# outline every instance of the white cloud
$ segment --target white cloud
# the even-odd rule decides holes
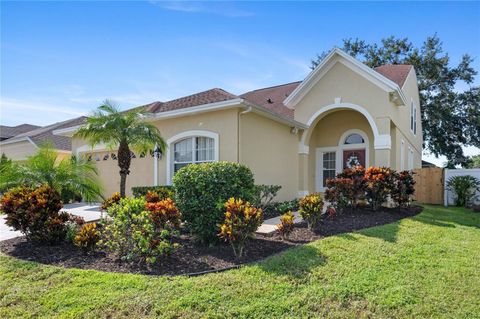
[[[1,120],[1,124],[6,125],[15,125],[24,123],[28,123],[40,125],[47,125],[56,122],[84,115],[88,112],[71,107],[58,105],[45,102],[29,100],[24,100],[2,97],[0,100]]]
[[[239,9],[234,3],[230,2],[218,2],[216,1],[207,3],[203,2],[183,1],[150,1],[151,4],[158,5],[164,9],[188,13],[206,13],[220,15],[228,17],[246,17],[254,15],[253,13],[245,10]]]

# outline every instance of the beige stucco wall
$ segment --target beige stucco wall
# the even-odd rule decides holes
[[[331,147],[335,147],[339,146],[340,139],[345,132],[352,129],[357,129],[362,131],[367,135],[368,141],[368,163],[365,164],[371,166],[375,164],[375,153],[373,145],[373,133],[367,120],[363,115],[355,111],[343,110],[331,113],[330,113],[319,121],[313,130],[309,145],[308,176],[308,187],[309,191],[315,190],[317,156],[316,152],[317,148]],[[342,152],[338,151],[337,156],[342,156]]]
[[[414,146],[417,152],[421,153],[422,145],[422,133],[419,100],[415,72],[411,71],[403,87],[404,93],[409,103],[412,99],[417,106],[417,133],[415,136],[410,129],[410,105],[404,106],[397,106],[390,102],[388,92],[387,92],[341,63],[336,63],[304,97],[295,107],[295,119],[306,124],[312,116],[319,110],[330,105],[335,103],[335,98],[341,98],[341,103],[349,103],[361,106],[368,111],[374,119],[380,134],[390,134],[391,121],[401,131],[410,144]]]
[[[298,191],[297,184],[298,186],[298,142],[299,138],[298,134],[292,134],[291,129],[288,125],[284,125],[253,113],[249,113],[240,116],[240,163],[244,164],[250,167],[254,174],[256,184],[282,185],[282,187],[276,199],[280,201],[289,200],[297,197]]]
[[[404,93],[409,101],[413,100],[417,107],[417,135],[413,134],[410,129],[410,106],[397,106],[390,102],[389,93],[340,62],[336,62],[295,106],[295,120],[305,123],[313,123],[305,132],[301,139],[309,148],[308,154],[299,154],[299,190],[311,192],[315,190],[316,160],[316,147],[337,146],[340,135],[348,129],[357,128],[367,132],[370,141],[369,164],[379,166],[389,166],[396,169],[400,169],[400,157],[401,139],[405,144],[404,161],[406,169],[408,164],[408,147],[414,148],[414,168],[421,167],[422,132],[420,116],[420,111],[415,73],[410,72],[404,86]],[[371,116],[379,134],[391,137],[391,149],[374,149],[374,140],[372,128],[364,116],[355,111],[342,111],[341,107],[326,112],[315,118],[316,114],[322,109],[338,103],[351,104],[361,107]]]
[[[0,145],[0,154],[3,153],[10,159],[17,161],[21,161],[26,160],[27,157],[35,154],[38,148],[28,141],[18,141],[20,142],[6,144],[4,145]]]
[[[84,155],[92,155],[92,161],[97,167],[99,174],[99,179],[102,184],[104,197],[110,196],[115,192],[119,192],[120,182],[118,162],[112,159],[110,155],[113,152],[107,151],[99,151],[95,152],[89,152]],[[130,174],[127,178],[127,188],[126,186],[127,195],[131,195],[131,187],[136,186],[140,186],[153,185],[153,158],[148,154],[142,159],[137,152],[136,158],[132,158],[131,163]],[[103,160],[104,156],[108,154],[108,159]]]
[[[226,110],[215,111],[188,116],[167,119],[157,120],[153,122],[159,129],[163,137],[166,141],[177,134],[187,131],[196,130],[209,131],[219,134],[219,160],[238,162],[238,118],[239,108],[234,108]],[[137,153],[137,158],[132,160],[131,172],[127,178],[127,185],[126,189],[127,195],[131,195],[131,187],[136,186],[145,186],[154,184],[154,160],[149,154],[144,158],[139,158]],[[96,162],[99,172],[100,178],[104,188],[104,195],[109,196],[114,192],[119,190],[119,169],[116,161],[110,159],[106,161],[101,160]],[[158,181],[159,185],[165,185],[167,182],[167,158],[166,151],[164,155],[158,162]],[[73,138],[72,142],[73,152],[75,155],[78,148],[84,146],[86,142],[77,138]],[[108,151],[102,150],[97,153],[105,155]]]

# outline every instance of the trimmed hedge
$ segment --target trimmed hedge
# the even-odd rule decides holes
[[[165,185],[161,185],[163,186],[142,186],[132,187],[132,192],[134,197],[146,196],[146,195],[149,191],[154,192],[158,194],[161,200],[168,198],[173,198],[175,194],[175,192],[173,186]]]
[[[200,241],[207,244],[218,242],[219,225],[224,221],[224,204],[228,199],[233,197],[242,199],[246,201],[251,201],[254,194],[254,181],[253,174],[247,166],[231,162],[214,162],[185,166],[174,175],[173,182],[176,194],[175,195],[176,202],[189,229],[193,235],[197,236]]]

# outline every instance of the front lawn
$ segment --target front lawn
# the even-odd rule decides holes
[[[226,317],[339,317],[421,317],[480,318],[480,215],[464,209],[427,206],[421,214],[395,223],[331,237],[289,250],[264,262],[228,272],[197,277],[158,277],[139,275],[107,273],[90,270],[71,270],[22,261],[0,254],[0,318],[12,318],[38,316],[65,317]]]

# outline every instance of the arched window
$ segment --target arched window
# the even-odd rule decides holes
[[[178,141],[173,144],[173,173],[177,172],[181,168],[190,164],[209,162],[215,161],[215,141],[213,138],[201,136],[196,136],[194,137],[189,137]]]
[[[363,137],[360,134],[355,133],[348,135],[345,139],[344,144],[361,144],[365,143],[365,141]]]

